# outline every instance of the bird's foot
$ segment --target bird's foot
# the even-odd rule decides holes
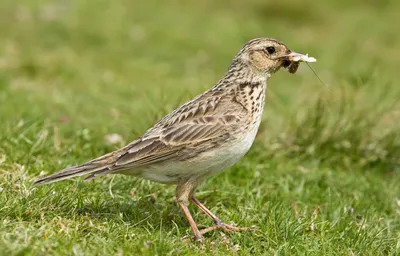
[[[200,233],[197,235],[191,236],[187,235],[181,238],[185,242],[192,242],[190,241],[196,242],[200,242],[198,243],[203,244],[204,240],[203,241],[203,237]]]
[[[235,232],[250,231],[258,229],[259,228],[255,226],[249,227],[238,227],[234,225],[226,224],[221,222],[213,226],[200,230],[199,233],[193,236],[185,236],[181,239],[186,242],[194,241],[196,242],[203,243],[203,235],[211,231],[219,229],[226,233],[227,233],[231,234]]]
[[[196,233],[195,231],[193,236],[188,236],[188,235],[183,237],[182,240],[186,242],[195,241],[193,242],[198,242],[202,244],[204,240],[203,241],[203,237],[202,235],[199,231],[198,229]]]
[[[205,235],[204,234],[217,229],[220,229],[225,232],[231,234],[235,232],[238,232],[256,230],[257,228],[256,226],[248,227],[238,227],[234,225],[227,224],[220,222],[222,223],[219,223],[214,226],[213,226],[200,230],[200,234],[203,235]]]

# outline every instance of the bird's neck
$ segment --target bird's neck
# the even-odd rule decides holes
[[[255,72],[249,67],[243,64],[242,65],[233,63],[225,75],[211,90],[214,91],[224,91],[232,96],[233,100],[239,103],[246,109],[251,113],[260,117],[263,111],[264,107],[267,84],[268,75]]]
[[[223,77],[211,90],[222,90],[220,89],[227,90],[232,89],[236,91],[236,89],[240,89],[241,86],[246,85],[250,85],[261,86],[266,87],[267,80],[270,75],[261,73],[255,71],[247,65],[236,60],[234,60],[226,73]]]

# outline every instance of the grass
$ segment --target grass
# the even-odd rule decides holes
[[[400,35],[397,31],[399,2],[394,0],[380,1],[327,1],[323,2],[291,0],[283,2],[254,0],[250,1],[199,1],[190,3],[185,1],[83,1],[16,1],[6,0],[0,2],[0,147],[0,255],[191,255],[195,254],[220,255],[400,255],[400,115],[398,69]],[[319,61],[312,66],[327,86],[323,86],[305,64],[295,76],[282,71],[270,79],[264,120],[252,149],[245,158],[229,170],[211,179],[199,189],[198,196],[222,219],[243,226],[259,226],[254,232],[229,235],[226,239],[217,232],[207,234],[204,246],[183,242],[180,238],[191,233],[186,220],[174,201],[174,188],[129,177],[111,176],[84,183],[79,180],[66,181],[35,189],[31,187],[36,176],[89,160],[133,140],[169,111],[210,87],[220,78],[234,55],[247,40],[261,36],[274,37],[285,42],[293,49],[316,57]],[[202,228],[212,224],[208,218],[191,205],[194,217]],[[104,137],[115,132],[124,140],[111,146]]]

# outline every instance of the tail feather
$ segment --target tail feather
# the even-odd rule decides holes
[[[96,172],[110,172],[112,168],[110,168],[115,161],[115,156],[111,153],[106,155],[88,162],[83,164],[67,168],[60,171],[56,173],[51,175],[38,178],[34,183],[34,187],[35,187],[67,179],[71,178],[85,175],[92,174]]]
[[[94,172],[93,172],[83,180],[88,181],[89,181],[98,177],[99,177],[109,174],[111,170],[108,168],[104,168],[106,169],[99,169]]]

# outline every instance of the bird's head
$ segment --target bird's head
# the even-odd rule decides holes
[[[277,71],[282,67],[286,68],[291,73],[295,73],[297,70],[300,62],[315,62],[315,59],[306,55],[291,51],[285,44],[276,40],[268,38],[258,38],[251,40],[244,45],[236,57],[235,60],[244,65],[250,67],[253,72],[269,76],[273,73]]]

